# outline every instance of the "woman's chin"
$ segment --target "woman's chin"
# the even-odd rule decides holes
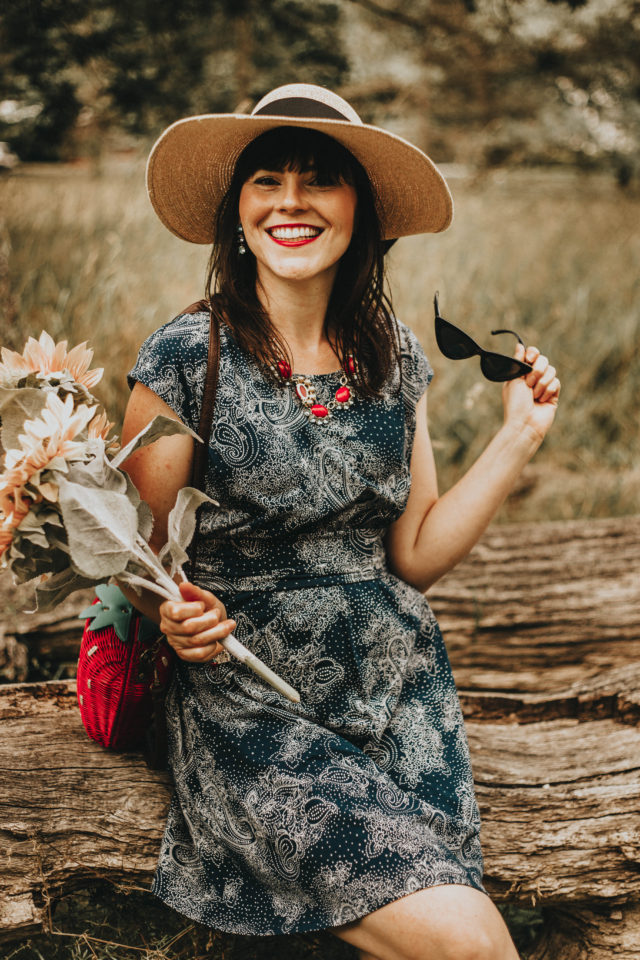
[[[276,264],[266,264],[267,271],[272,277],[289,282],[304,282],[313,280],[325,274],[332,280],[335,273],[335,265],[308,261],[293,257],[281,260]]]

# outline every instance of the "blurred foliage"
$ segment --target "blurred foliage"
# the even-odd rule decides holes
[[[95,156],[132,141],[122,138],[156,134],[168,123],[186,114],[246,110],[271,87],[294,80],[318,83],[342,91],[369,121],[381,123],[409,137],[443,161],[457,161],[480,167],[509,163],[607,165],[624,185],[639,174],[640,128],[640,0],[412,0],[227,0],[20,0],[10,0],[0,11],[0,136],[25,160]]]
[[[260,96],[266,89],[292,79],[340,86],[347,68],[339,36],[339,12],[336,4],[321,0],[313,5],[291,0],[183,0],[178,4],[160,0],[14,0],[1,8],[0,25],[0,139],[7,141],[23,160],[52,160],[103,149],[105,134],[117,128],[136,134],[160,131],[161,127],[188,113],[231,111]]]
[[[503,164],[580,164],[587,167],[607,165],[624,185],[639,173],[640,112],[640,0],[518,0],[362,0],[347,0],[365,19],[370,29],[385,29],[388,48],[403,44],[413,62],[413,70],[399,71],[397,63],[387,72],[384,62],[374,71],[361,70],[361,81],[352,90],[364,110],[377,98],[376,120],[388,124],[410,111],[425,122],[410,133],[442,161],[459,161],[481,167]]]

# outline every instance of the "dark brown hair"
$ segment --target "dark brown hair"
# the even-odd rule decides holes
[[[385,292],[384,254],[389,245],[382,241],[371,184],[362,166],[348,150],[331,137],[309,128],[285,127],[268,131],[251,142],[239,157],[230,186],[219,208],[215,228],[215,240],[208,267],[206,292],[241,347],[269,366],[282,357],[292,362],[286,344],[278,334],[258,298],[256,287],[256,261],[250,250],[240,255],[237,239],[239,197],[243,185],[257,169],[306,171],[313,170],[322,184],[348,183],[356,189],[357,201],[354,229],[350,244],[340,261],[325,319],[325,333],[336,345],[341,365],[350,353],[356,360],[355,380],[361,393],[371,396],[377,394],[394,368],[399,368],[399,348],[398,333],[389,298]]]

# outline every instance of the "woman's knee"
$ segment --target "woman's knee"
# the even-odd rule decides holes
[[[468,888],[442,886],[421,891],[383,907],[364,918],[359,923],[335,932],[338,936],[379,960],[518,960],[518,956],[503,920],[496,908],[484,894]]]
[[[397,943],[397,960],[518,960],[509,937],[477,927],[470,928],[457,926],[449,928],[442,928],[423,940],[413,938],[410,944]]]
[[[470,929],[455,929],[447,931],[441,942],[441,952],[442,960],[517,960],[517,955],[510,950],[506,950],[508,939],[502,935],[482,928],[475,927]],[[420,960],[430,960],[429,950],[420,955]]]

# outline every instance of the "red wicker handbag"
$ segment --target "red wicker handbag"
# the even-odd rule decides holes
[[[88,736],[107,748],[123,750],[149,746],[146,742],[149,727],[157,712],[157,702],[168,686],[174,653],[154,623],[138,613],[116,585],[100,584],[96,589],[97,596],[92,605],[80,614],[87,618],[82,638],[77,671],[77,693],[81,716]]]
[[[100,584],[96,589],[97,598],[79,615],[86,620],[80,648],[77,675],[77,694],[82,722],[89,737],[110,749],[123,750],[142,747],[148,767],[162,770],[166,765],[167,751],[164,703],[171,677],[174,654],[157,625],[136,611],[116,585]],[[192,486],[203,488],[219,369],[219,314],[208,301],[198,301],[182,313],[192,313],[208,309],[210,316],[208,363],[198,433],[204,443],[195,445]],[[189,553],[194,558],[198,530],[197,526]]]

